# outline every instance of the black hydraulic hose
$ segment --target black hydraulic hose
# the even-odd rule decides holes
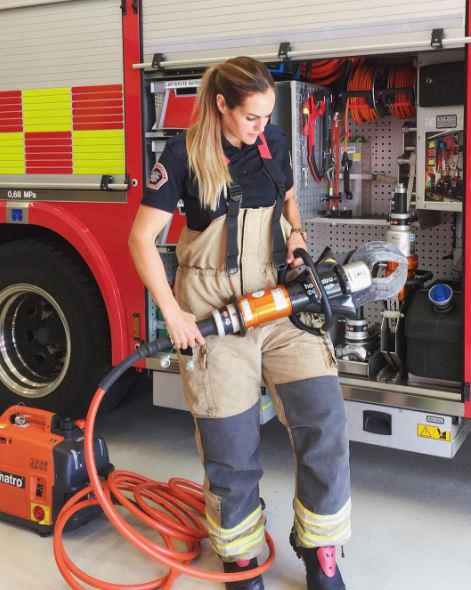
[[[157,352],[161,352],[172,346],[172,340],[168,337],[162,337],[141,346],[133,353],[128,356],[111,370],[99,384],[99,388],[106,391],[118,380],[120,376],[135,364],[139,360],[151,356]],[[203,337],[217,334],[217,327],[212,317],[197,322],[197,326]]]
[[[307,251],[301,248],[295,250],[293,254],[295,258],[302,258],[305,265],[309,268],[313,275],[321,294],[323,312],[325,319],[322,329],[325,332],[331,328],[333,324],[333,314],[330,302],[321,279],[317,271],[314,261]]]
[[[331,305],[321,279],[317,271],[315,263],[312,258],[306,250],[301,248],[298,248],[293,252],[294,258],[301,258],[306,266],[311,271],[317,288],[320,290],[322,311],[321,312],[324,316],[324,323],[319,329],[308,326],[299,319],[295,313],[291,314],[289,317],[290,321],[298,328],[309,332],[316,335],[320,335],[324,334],[332,327],[334,319]],[[287,269],[280,272],[279,276],[280,282],[284,282],[287,271]]]
[[[413,279],[408,279],[405,284],[406,287],[421,287],[427,282],[433,279],[433,272],[419,269],[416,269],[414,272],[415,275]]]

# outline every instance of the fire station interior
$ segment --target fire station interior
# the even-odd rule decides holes
[[[468,433],[463,417],[463,182],[465,74],[463,50],[444,50],[417,54],[369,56],[295,63],[288,61],[270,68],[276,82],[276,104],[271,120],[285,131],[291,150],[295,187],[311,254],[316,260],[328,246],[339,264],[349,260],[350,253],[366,242],[385,241],[398,248],[407,258],[407,282],[395,298],[364,304],[353,317],[336,319],[330,332],[349,414],[350,439],[452,457]],[[149,172],[162,151],[167,139],[187,126],[198,85],[198,71],[162,71],[145,75],[146,118],[145,123],[146,164]],[[171,351],[148,361],[154,372],[154,404],[174,407],[182,387],[170,375],[178,371],[175,355]],[[171,283],[176,271],[175,227],[184,222],[184,211],[181,207],[174,215],[174,225],[165,229],[157,243]],[[149,333],[152,338],[166,333],[154,301],[148,300]],[[408,411],[423,424],[423,436],[405,435]],[[274,415],[267,392],[262,389],[262,424]],[[394,270],[379,263],[376,272],[386,277]],[[440,437],[455,441],[444,450]],[[437,413],[437,423],[427,422]],[[170,402],[164,392],[170,391]]]
[[[353,252],[368,242],[385,242],[397,248],[407,260],[407,281],[394,297],[365,304],[347,318],[336,316],[330,330],[348,415],[354,512],[353,522],[356,540],[345,547],[345,559],[338,559],[349,590],[467,587],[469,564],[463,556],[469,543],[470,520],[469,427],[464,417],[464,375],[463,244],[465,59],[464,49],[412,54],[376,55],[268,64],[276,83],[276,104],[271,121],[285,131],[291,152],[295,189],[313,260],[334,257],[337,266],[347,268]],[[203,473],[194,445],[194,422],[185,405],[175,351],[170,348],[147,359],[146,367],[152,370],[153,406],[149,403],[149,381],[111,413],[98,415],[97,430],[113,452],[110,460],[159,481],[171,475],[201,482]],[[270,534],[276,539],[277,561],[263,578],[269,590],[302,590],[306,588],[304,568],[288,544],[293,515],[288,508],[293,494],[292,452],[284,428],[276,419],[268,390],[260,389],[264,475],[261,485]],[[169,570],[119,540],[112,525],[94,513],[90,523],[65,534],[65,545],[81,569],[105,580],[120,579],[106,587],[159,588],[154,581]],[[160,70],[143,73],[145,167],[148,175],[171,137],[188,127],[202,70]],[[50,548],[41,537],[9,524],[1,532],[3,588],[61,590],[69,587],[56,569]],[[180,206],[156,243],[172,284],[177,266],[175,248],[185,212]],[[163,318],[151,296],[147,294],[147,341],[167,335]],[[177,590],[215,590],[224,584],[180,576],[171,586]],[[221,572],[220,561],[207,543],[195,565],[200,568]],[[376,260],[375,274],[386,279],[397,269]],[[113,468],[98,442],[95,451],[104,473]],[[130,516],[125,517],[142,535],[161,537]]]

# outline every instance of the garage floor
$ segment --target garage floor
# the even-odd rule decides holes
[[[471,534],[471,436],[453,461],[353,443],[351,449],[354,538],[345,548],[346,558],[339,561],[349,590],[393,590],[415,588],[441,590],[445,587],[469,587],[471,572],[469,553]],[[193,423],[188,413],[153,408],[150,383],[122,406],[101,420],[99,430],[105,437],[111,450],[112,462],[120,469],[128,469],[164,481],[175,475],[201,481],[202,472],[193,443]],[[268,505],[266,512],[270,531],[276,542],[278,555],[274,566],[265,576],[267,590],[305,590],[302,566],[287,543],[292,518],[291,497],[293,488],[291,453],[285,432],[279,423],[273,421],[261,429],[265,471],[261,492]],[[90,573],[116,583],[128,584],[153,580],[163,571],[119,538],[102,517],[66,536],[66,545],[78,565]],[[58,573],[52,554],[52,540],[7,523],[0,523],[1,571],[1,587],[18,590],[59,590],[69,588]],[[173,585],[174,590],[206,590],[223,586],[181,577]],[[206,544],[200,566],[217,569],[219,564]]]

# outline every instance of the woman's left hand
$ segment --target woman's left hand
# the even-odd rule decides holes
[[[293,268],[300,266],[304,261],[300,258],[295,259],[293,253],[297,248],[301,248],[307,250],[307,245],[300,233],[294,232],[289,237],[286,244],[287,248],[287,263]]]

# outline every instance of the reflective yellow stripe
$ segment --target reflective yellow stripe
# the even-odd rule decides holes
[[[0,162],[8,162],[8,161],[17,163],[18,162],[24,162],[24,154],[22,153],[8,152],[10,153],[2,153],[2,151],[0,148]]]
[[[351,531],[350,516],[351,502],[350,498],[345,504],[337,513],[325,515],[314,513],[305,508],[299,499],[295,498],[294,506],[295,510],[295,516],[296,532],[300,543],[307,547],[336,544],[344,542],[350,537]]]
[[[342,520],[349,515],[351,508],[351,500],[349,499],[343,507],[335,514],[323,515],[314,513],[305,508],[299,499],[295,497],[294,506],[295,512],[301,519],[316,525],[321,526],[325,523],[332,525],[333,522]]]
[[[74,167],[73,175],[101,175],[105,174],[110,175],[120,175],[124,174],[124,168],[122,165],[116,166],[118,165],[103,165],[103,164],[97,167]]]
[[[104,151],[105,144],[97,145],[83,145],[74,143],[74,154],[87,154],[91,158],[96,154],[102,155]],[[106,144],[106,151],[105,153],[109,156],[123,155],[123,144]]]
[[[237,535],[246,530],[255,524],[259,519],[261,515],[261,507],[259,506],[256,510],[247,517],[240,523],[231,529],[227,529],[220,527],[213,521],[208,513],[206,513],[206,518],[210,526],[208,526],[208,531],[217,536],[224,538],[228,538],[233,537]]]
[[[70,95],[72,90],[68,87],[60,87],[58,88],[34,89],[27,89],[22,91],[23,100],[35,100],[38,96],[43,98],[48,97],[56,97],[62,95]]]
[[[224,550],[217,550],[215,547],[215,551],[222,556],[233,557],[246,554],[249,550],[258,545],[262,543],[264,539],[263,535],[261,538],[247,545],[245,545],[237,550],[226,551]]]
[[[98,143],[102,145],[107,144],[117,144],[124,145],[124,130],[82,130],[78,131],[74,131],[74,145],[94,145]]]
[[[218,554],[232,555],[236,555],[247,552],[251,548],[263,541],[265,528],[262,524],[258,529],[249,535],[240,539],[238,539],[230,543],[225,543],[221,544],[216,542],[215,538],[211,538],[211,542]]]
[[[347,524],[340,532],[336,532],[336,534],[326,535],[319,535],[306,532],[298,520],[297,522],[296,533],[299,540],[302,544],[315,546],[319,543],[330,544],[334,545],[349,538],[351,534],[351,529],[350,520]]]
[[[6,174],[4,175],[13,174],[25,174],[25,167],[24,163],[14,162],[16,163],[0,164],[0,174]]]

